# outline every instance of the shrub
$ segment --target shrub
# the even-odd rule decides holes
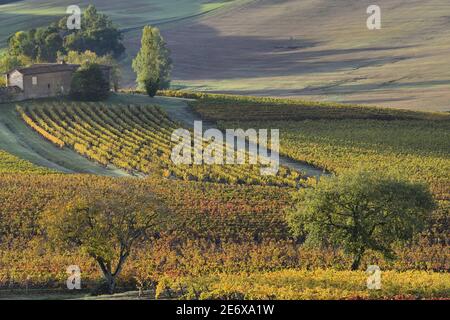
[[[145,87],[145,89],[147,93],[150,97],[154,97],[158,91],[159,85],[159,80],[148,79],[144,81]]]
[[[71,84],[71,89],[70,94],[71,98],[75,100],[86,101],[98,101],[105,100],[109,95],[109,83],[106,79],[99,65],[95,64],[86,64],[81,67],[74,73]]]

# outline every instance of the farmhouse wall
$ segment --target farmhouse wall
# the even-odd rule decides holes
[[[70,87],[73,71],[64,71],[62,72],[56,72],[31,75],[23,75],[23,85],[24,95],[26,99],[49,97],[62,95],[66,95],[70,92]],[[33,83],[33,77],[36,80]]]
[[[80,65],[72,64],[70,65],[64,63],[60,64],[37,64],[30,67],[22,68],[12,71],[6,75],[7,88],[0,88],[0,102],[19,101],[28,99],[52,97],[67,95],[70,93],[70,87],[73,74]],[[110,78],[110,67],[106,66],[101,66],[102,73],[109,84]]]
[[[23,90],[24,86],[23,85],[23,75],[17,70],[7,75],[7,86],[12,86],[12,87],[16,86]]]

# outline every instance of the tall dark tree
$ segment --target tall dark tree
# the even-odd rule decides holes
[[[52,33],[48,35],[47,35],[39,49],[38,58],[39,61],[47,61],[51,62],[56,60],[58,53],[62,51],[63,40],[62,40],[61,36],[57,33]]]
[[[109,95],[109,82],[105,78],[103,73],[99,65],[95,64],[88,63],[88,64],[83,65],[74,73],[71,84],[70,94],[71,98],[75,100],[88,101],[100,101],[106,99]]]

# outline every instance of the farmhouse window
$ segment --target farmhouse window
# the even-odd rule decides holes
[[[32,79],[32,85],[37,85],[37,76],[33,76]]]

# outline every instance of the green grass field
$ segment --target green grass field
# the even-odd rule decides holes
[[[368,30],[366,26],[367,8],[372,2],[353,0],[338,1],[316,0],[307,1],[299,0],[285,1],[263,0],[254,2],[243,8],[238,8],[231,13],[204,19],[191,26],[180,26],[164,33],[172,49],[176,64],[174,69],[175,85],[192,90],[265,96],[301,97],[307,99],[420,110],[450,111],[449,69],[449,55],[450,5],[447,0],[431,0],[424,2],[405,0],[378,0],[376,4],[381,7],[382,30]]]
[[[298,97],[314,100],[377,105],[393,108],[436,111],[450,111],[449,68],[449,25],[450,6],[446,0],[432,0],[422,3],[405,0],[379,0],[382,11],[382,30],[370,31],[365,27],[367,3],[354,0],[346,0],[345,4],[321,0],[304,1],[248,0],[157,0],[147,1],[143,0],[117,1],[96,0],[80,2],[83,9],[91,2],[102,12],[108,14],[124,33],[124,43],[127,49],[126,56],[121,59],[123,87],[134,86],[135,76],[131,68],[131,62],[139,47],[142,26],[146,24],[156,25],[163,29],[163,34],[171,49],[174,62],[173,86],[193,90],[271,96]],[[44,25],[64,15],[66,6],[72,4],[69,0],[41,1],[26,0],[0,5],[0,48],[5,46],[8,36],[16,31]]]
[[[121,58],[122,72],[122,83],[128,86],[134,85],[135,76],[131,68],[131,62],[137,52],[143,26],[148,24],[157,26],[161,28],[165,28],[191,21],[203,16],[212,15],[220,9],[233,7],[235,3],[244,2],[248,0],[156,0],[149,1],[143,0],[119,1],[115,2],[103,0],[88,1],[84,0],[77,3],[83,11],[90,4],[94,4],[98,10],[110,16],[119,29],[124,32],[124,43],[127,49],[125,56]],[[69,0],[39,1],[26,0],[2,5],[0,3],[0,49],[6,46],[8,37],[15,32],[43,26],[58,20],[66,14],[66,8],[74,3]]]
[[[130,30],[134,28],[140,28],[146,24],[162,24],[187,19],[219,8],[231,1],[186,0],[157,0],[149,1],[145,0],[117,1],[98,0],[90,1],[83,0],[76,3],[81,9],[86,8],[88,4],[93,4],[102,12],[108,14],[121,29]],[[0,5],[0,46],[4,46],[9,35],[19,30],[42,26],[59,19],[67,13],[65,13],[67,6],[75,4],[69,0],[36,1],[26,0]]]

